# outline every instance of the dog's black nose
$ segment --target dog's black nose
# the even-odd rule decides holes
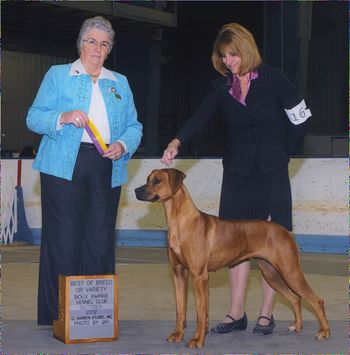
[[[140,194],[140,187],[139,187],[134,190],[135,192],[136,198],[138,198]]]
[[[136,188],[135,191],[135,195],[138,200],[143,200],[143,186]]]

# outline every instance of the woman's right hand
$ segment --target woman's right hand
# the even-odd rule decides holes
[[[169,143],[163,154],[163,156],[161,160],[162,163],[166,165],[170,165],[175,157],[177,156],[179,147],[180,147],[180,141],[176,138]]]
[[[76,126],[77,128],[81,128],[85,127],[88,123],[88,117],[86,113],[80,110],[75,110],[71,111],[62,113],[60,119],[60,123],[61,125],[72,124]]]

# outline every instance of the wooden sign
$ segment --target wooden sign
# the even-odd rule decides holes
[[[65,343],[97,342],[106,341],[114,341],[118,339],[118,279],[117,275],[68,276],[59,275],[59,291],[58,320],[54,320],[53,325],[53,329],[54,337]]]

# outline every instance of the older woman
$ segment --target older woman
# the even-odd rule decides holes
[[[213,116],[215,112],[219,112],[228,125],[225,133],[226,143],[223,161],[223,177],[220,204],[219,216],[228,219],[270,219],[291,230],[292,226],[291,205],[291,192],[288,171],[289,154],[293,152],[306,132],[307,120],[311,115],[304,102],[298,96],[294,87],[287,79],[280,70],[263,64],[253,36],[248,30],[236,23],[229,23],[221,28],[214,43],[212,58],[213,66],[222,76],[214,81],[212,90],[206,95],[198,109],[179,131],[164,152],[162,160],[165,164],[170,164],[178,152],[180,145],[185,144],[194,134],[199,133]],[[227,314],[221,322],[212,328],[212,332],[221,333],[247,329],[247,317],[244,309],[246,288],[251,264],[247,261],[229,269],[229,275],[231,295],[231,303]],[[272,315],[274,297],[274,290],[262,279],[263,301],[258,319],[253,333],[270,334],[276,325]]]
[[[38,303],[38,325],[49,325],[57,318],[58,298],[58,274],[75,275],[110,274],[115,272],[115,228],[121,185],[127,182],[127,163],[139,145],[142,134],[142,125],[138,122],[132,94],[126,77],[102,67],[113,46],[114,32],[110,22],[102,17],[95,17],[86,20],[82,25],[77,42],[77,46],[80,58],[71,64],[54,66],[49,69],[29,110],[26,123],[31,130],[43,136],[33,167],[40,171],[42,208],[42,227]]]

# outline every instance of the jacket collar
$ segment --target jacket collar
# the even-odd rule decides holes
[[[69,71],[69,76],[75,76],[84,75],[82,74],[88,75],[80,59],[78,59],[73,63],[71,64],[70,73]],[[102,67],[100,74],[98,78],[99,79],[108,79],[114,81],[118,81],[113,72],[109,70],[104,67]]]

